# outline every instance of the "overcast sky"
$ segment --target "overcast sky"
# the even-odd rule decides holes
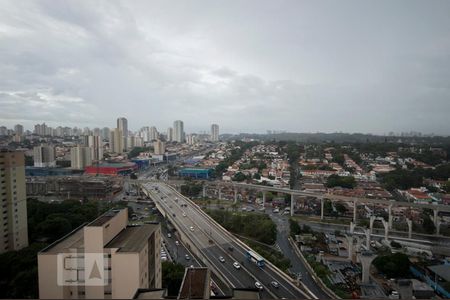
[[[184,120],[186,132],[209,130],[210,123],[218,123],[223,132],[264,132],[268,130],[284,130],[296,132],[356,132],[383,133],[415,130],[427,133],[450,135],[450,1],[360,1],[263,1],[259,0],[223,1],[1,1],[0,16],[0,124],[10,127],[19,122],[29,128],[44,121],[52,126],[113,127],[118,116],[128,117],[129,128],[136,130],[143,126],[155,126],[162,132],[177,119]]]

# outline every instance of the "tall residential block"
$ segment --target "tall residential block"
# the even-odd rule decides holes
[[[55,167],[56,165],[55,154],[54,149],[52,146],[44,145],[40,145],[42,146],[37,146],[33,148],[33,152],[34,164],[35,167]]]
[[[127,226],[128,218],[128,209],[108,211],[90,223],[73,231],[41,251],[38,256],[39,299],[132,299],[139,289],[154,289],[161,288],[162,283],[160,254],[161,240],[161,231],[160,224],[147,224],[135,226]]]
[[[103,159],[103,144],[102,137],[97,135],[91,135],[87,136],[83,136],[83,144],[91,149],[91,156],[92,160],[98,161]]]
[[[77,169],[81,170],[88,166],[92,165],[92,149],[89,147],[76,146],[78,147],[73,147],[70,152],[71,158],[71,168],[73,169]]]
[[[218,141],[219,141],[219,125],[217,124],[212,124],[211,127],[211,141],[215,142]]]
[[[184,142],[184,137],[185,139],[184,132],[184,125],[183,121],[179,120],[175,120],[173,126],[173,141],[179,142],[180,143]]]
[[[24,156],[23,152],[0,150],[0,200],[1,206],[0,213],[0,254],[7,251],[18,250],[28,246],[27,213],[25,174],[25,169]]]
[[[152,126],[151,128],[150,126],[150,139],[151,141],[158,140],[159,138],[159,134],[156,127]]]
[[[123,142],[123,148],[121,152],[126,149],[127,149],[127,145],[128,129],[128,122],[126,118],[122,117],[117,119],[117,129],[121,130],[123,137],[122,136]]]
[[[18,124],[14,126],[14,131],[16,135],[23,135],[24,131],[23,125],[19,124]]]
[[[154,153],[157,155],[164,155],[165,153],[165,143],[159,140],[158,140],[153,143],[154,147]]]
[[[167,130],[167,142],[169,142],[173,141],[173,129],[174,128],[170,127]]]
[[[118,129],[119,128],[115,128],[110,131],[109,145],[111,153],[112,152],[119,154],[123,153],[124,149],[124,139],[123,135],[122,130]]]

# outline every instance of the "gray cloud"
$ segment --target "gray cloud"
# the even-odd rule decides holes
[[[163,1],[98,1],[47,1],[31,2],[3,1],[0,15],[0,123],[11,126],[20,121],[30,128],[35,123],[45,121],[53,125],[114,126],[116,116],[127,116],[132,129],[155,124],[162,131],[176,119],[184,119],[187,131],[208,130],[209,123],[220,123],[222,132],[259,132],[269,129],[282,129],[292,131],[341,131],[378,133],[415,130],[450,135],[448,119],[450,108],[450,2],[446,1],[369,1],[228,1],[224,3],[201,1],[170,3]]]

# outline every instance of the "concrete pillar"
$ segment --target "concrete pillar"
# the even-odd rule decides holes
[[[356,224],[352,222],[350,224],[350,234],[353,234],[354,232],[354,228],[355,230]]]
[[[354,205],[353,218],[353,222],[356,223],[357,221],[357,202],[358,202],[356,198],[354,201]]]
[[[369,225],[370,232],[372,235],[373,231],[373,228],[374,222],[376,219],[376,217],[374,216],[370,216]]]
[[[371,233],[370,229],[366,228],[365,230],[364,228],[364,232],[366,237],[366,247],[369,251],[370,247],[370,243]]]
[[[348,256],[349,260],[352,260],[353,258],[353,242],[354,240],[353,235],[346,235],[348,243]]]
[[[437,227],[438,219],[438,215],[439,211],[436,209],[434,209],[433,212],[433,220],[435,227]]]
[[[203,185],[202,194],[203,194],[203,198],[206,198],[206,187],[207,186]]]
[[[320,199],[321,205],[321,220],[325,219],[324,218],[324,201],[326,201],[322,198]]]
[[[362,242],[362,238],[358,236],[356,238],[356,252],[359,253],[361,248]],[[358,262],[359,260],[359,255],[358,257]]]
[[[262,197],[263,202],[263,207],[265,207],[266,199],[266,191],[264,191],[262,192],[263,198]]]
[[[237,189],[234,189],[234,203],[237,203]]]
[[[382,218],[381,217],[382,224],[383,222],[384,230],[384,238],[387,242],[388,238],[389,228],[389,223],[387,222]]]
[[[294,194],[291,194],[291,203],[290,207],[291,207],[290,211],[290,215],[293,216],[294,214],[294,203],[295,199]]]
[[[392,230],[393,220],[392,209],[392,205],[391,203],[388,207],[388,226],[389,230]]]
[[[439,235],[440,233],[440,227],[442,222],[439,220],[437,221],[436,230],[436,235]]]
[[[361,252],[360,256],[359,254],[359,259],[361,263],[362,267],[362,283],[365,284],[369,284],[370,282],[370,267],[373,261],[377,256],[372,253],[372,251],[366,251],[368,250]]]
[[[411,240],[412,236],[412,219],[411,221],[408,217],[406,220],[408,227],[408,238],[410,238]]]
[[[222,198],[221,190],[219,187],[218,192],[218,197],[220,201]]]

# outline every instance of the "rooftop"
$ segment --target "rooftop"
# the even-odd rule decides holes
[[[187,268],[183,280],[182,285],[179,292],[178,299],[204,299],[205,294],[209,295],[210,293],[208,290],[207,293],[205,293],[205,289],[209,290],[210,286],[210,278],[208,272],[208,268]]]
[[[133,226],[128,226],[123,230],[109,243],[104,248],[118,248],[120,252],[135,252],[139,251],[144,247],[147,242],[149,238],[155,231],[159,226],[159,224],[143,224],[145,225]]]
[[[102,226],[110,220],[115,216],[116,216],[119,211],[120,213],[120,210],[112,210],[105,212],[105,213],[97,218],[93,221],[88,224],[88,226]]]
[[[429,269],[440,277],[444,279],[445,281],[450,282],[450,264],[443,264],[439,265],[429,266],[428,269]]]

